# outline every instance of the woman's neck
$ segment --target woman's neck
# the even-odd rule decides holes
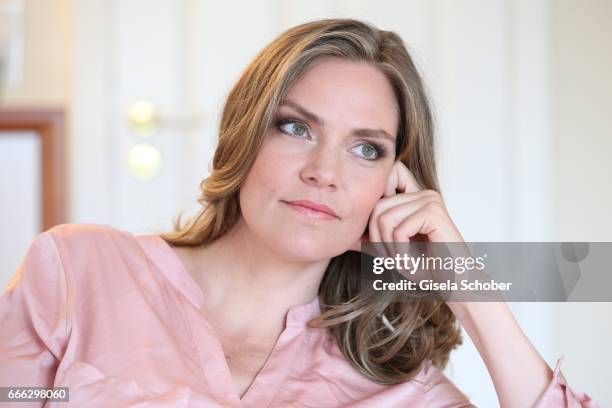
[[[212,243],[197,249],[191,258],[191,272],[203,291],[206,312],[215,316],[229,331],[242,331],[250,327],[267,331],[272,330],[282,330],[287,312],[291,306],[308,303],[316,297],[321,280],[331,259],[309,262],[300,262],[282,257],[264,242],[251,234],[247,226],[240,220],[233,229]]]

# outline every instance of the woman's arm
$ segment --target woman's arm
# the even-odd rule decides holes
[[[492,378],[501,407],[539,407],[598,407],[586,394],[573,392],[567,385],[557,369],[553,372],[524,334],[505,302],[454,302],[447,303],[476,346]],[[458,229],[450,217],[443,200],[437,191],[423,190],[411,172],[401,161],[397,161],[392,169],[383,197],[374,207],[368,226],[368,237],[362,237],[361,242],[376,242],[395,243],[426,240],[430,242],[451,243],[465,242]]]
[[[448,305],[469,335],[482,358],[492,378],[501,407],[532,407],[551,382],[554,374],[551,369],[531,343],[521,329],[506,303],[502,302],[447,302]]]
[[[67,316],[68,305],[67,300],[68,294],[66,281],[62,263],[54,240],[50,234],[44,232],[37,235],[32,242],[23,261],[10,284],[0,295],[0,387],[43,387],[48,389],[53,387],[57,368],[64,351],[69,328]],[[15,400],[15,406],[22,406],[19,402]],[[39,402],[41,407],[45,402]]]
[[[478,350],[491,376],[501,407],[574,407],[599,408],[598,404],[585,393],[571,390],[559,370],[560,359],[554,373],[530,342],[519,326],[506,303],[502,302],[447,302],[449,307],[463,326]]]

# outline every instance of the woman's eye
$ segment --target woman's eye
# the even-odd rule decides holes
[[[374,160],[378,159],[379,151],[373,146],[369,144],[363,144],[358,146],[357,147],[357,148],[361,148],[362,154],[361,152],[361,156],[368,160]]]
[[[298,122],[294,121],[290,121],[286,120],[287,121],[280,121],[278,127],[282,132],[295,135],[300,137],[307,133],[307,127]]]
[[[308,134],[308,127],[304,124],[302,122],[291,119],[281,119],[276,122],[276,128],[283,133],[301,138]],[[359,156],[369,161],[375,161],[383,158],[386,154],[386,149],[381,145],[370,143],[364,143],[357,146],[356,148],[361,150]]]

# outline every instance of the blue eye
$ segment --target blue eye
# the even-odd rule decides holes
[[[295,135],[299,137],[303,136],[307,132],[308,128],[300,122],[295,121],[287,119],[277,121],[277,128],[282,132],[288,134]],[[293,125],[294,132],[298,133],[293,133],[284,129],[288,125]]]
[[[280,119],[276,121],[276,128],[281,132],[296,137],[301,138],[308,133],[308,126],[299,121],[292,119]],[[372,142],[367,142],[357,146],[357,148],[362,148],[362,152],[359,156],[368,161],[374,161],[382,159],[386,156],[386,148],[380,144]]]
[[[356,147],[358,148],[362,148],[362,154],[361,156],[368,160],[374,161],[379,159],[385,156],[385,152],[383,147],[368,143],[366,144],[362,144]]]

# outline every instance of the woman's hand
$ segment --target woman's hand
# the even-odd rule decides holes
[[[444,259],[448,256],[470,256],[467,246],[438,244],[432,245],[409,245],[410,242],[464,243],[463,238],[448,214],[445,204],[439,193],[433,190],[423,190],[409,169],[400,161],[396,161],[391,172],[382,197],[375,206],[370,216],[368,227],[368,234],[364,234],[355,246],[357,251],[362,251],[361,243],[372,243],[364,250],[372,256],[390,258],[417,257],[419,252],[428,256]],[[445,271],[420,267],[415,270],[397,270],[416,284],[421,281],[445,282],[449,279],[455,280],[456,276]],[[447,300],[451,299],[452,291],[443,296]]]
[[[351,249],[361,251],[361,242],[384,242],[385,246],[389,247],[388,243],[397,242],[423,241],[436,242],[464,242],[463,238],[448,213],[442,197],[435,190],[423,190],[409,169],[400,161],[396,161],[389,177],[383,196],[375,206],[369,219],[368,230]],[[388,252],[394,252],[393,248],[388,248]]]
[[[455,302],[451,301],[447,303],[474,343],[491,375],[501,407],[532,406],[552,380],[552,371],[524,334],[507,306],[504,302]],[[435,191],[422,189],[408,168],[398,160],[394,165],[383,196],[375,206],[370,217],[368,230],[352,248],[357,251],[361,251],[361,243],[369,243],[384,242],[386,252],[393,255],[397,252],[392,243],[418,241],[441,242],[465,242],[449,215],[441,196]],[[376,253],[380,252],[382,248],[376,248]]]

